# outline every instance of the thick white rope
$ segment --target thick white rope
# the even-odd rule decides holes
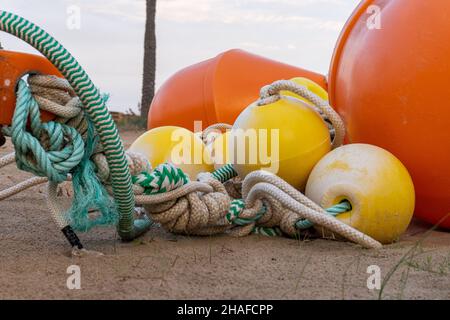
[[[60,207],[59,202],[57,198],[57,192],[58,184],[53,182],[49,182],[48,184],[47,191],[47,204],[52,217],[55,222],[60,229],[61,229],[65,228],[68,224],[67,220],[64,214],[62,214],[66,211],[64,210]]]
[[[15,159],[15,152],[13,152],[11,153],[6,155],[1,158],[0,159],[0,168],[1,168],[10,164],[14,163]]]
[[[19,183],[11,187],[4,190],[0,191],[0,201],[8,198],[34,186],[40,185],[47,182],[49,180],[45,177],[34,177]]]
[[[34,75],[28,78],[28,82],[32,93],[39,105],[40,109],[44,110],[64,119],[70,119],[74,118],[80,114],[82,110],[82,104],[79,98],[75,93],[67,80],[55,76],[43,75]]]
[[[10,197],[32,187],[42,184],[48,181],[48,179],[44,177],[33,177],[27,180],[26,180],[4,190],[0,190],[0,201]],[[15,162],[15,154],[14,152],[0,158],[0,168],[4,167]]]
[[[272,174],[261,171],[256,171],[249,174],[244,181],[242,188],[243,197],[249,207],[252,207],[257,200],[261,200],[268,195],[275,199],[288,209],[293,211],[298,214],[300,218],[307,219],[312,222],[323,227],[367,248],[373,248],[377,249],[382,247],[382,244],[370,237],[330,215],[327,214],[324,209],[309,199],[286,182],[280,178]]]

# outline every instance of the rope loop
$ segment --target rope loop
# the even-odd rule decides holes
[[[201,138],[205,144],[207,146],[212,144],[219,135],[227,131],[232,129],[233,126],[229,124],[223,123],[218,123],[210,126],[203,130],[201,134]]]
[[[333,140],[332,144],[333,148],[337,148],[343,144],[345,136],[345,126],[343,120],[335,110],[330,106],[328,102],[324,100],[303,86],[289,80],[279,80],[262,88],[260,94],[260,99],[257,104],[261,106],[273,103],[281,99],[282,97],[281,91],[289,91],[298,95],[304,98],[313,104],[313,105],[325,121],[330,123],[332,127],[332,132]]]

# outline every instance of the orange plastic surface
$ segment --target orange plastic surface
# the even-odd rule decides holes
[[[18,82],[25,74],[43,74],[62,76],[59,72],[48,60],[41,56],[31,54],[0,50],[0,125],[10,125],[11,123],[15,108],[16,100],[16,91]],[[43,121],[48,121],[54,118],[55,116],[46,112],[42,112],[42,117]]]
[[[353,143],[360,142],[374,144],[389,150],[405,164],[412,176],[415,185],[417,198],[416,216],[430,223],[435,224],[450,212],[450,107],[447,97],[450,91],[450,1],[438,0],[429,1],[419,0],[398,1],[382,0],[366,0],[361,3],[345,26],[337,45],[329,74],[329,91],[331,103],[344,118],[347,125],[349,141]],[[380,9],[381,29],[369,29],[366,22],[375,11],[368,12],[369,5],[377,5]],[[450,217],[441,226],[450,228]]]
[[[259,98],[260,89],[264,86],[280,79],[289,79],[295,77],[303,77],[311,79],[326,89],[325,77],[319,74],[278,62],[240,50],[230,50],[212,59],[191,66],[180,71],[167,80],[156,94],[151,106],[148,118],[148,129],[169,125],[183,127],[194,131],[194,121],[202,121],[203,128],[216,123],[222,122],[232,124],[241,112],[250,104]]]

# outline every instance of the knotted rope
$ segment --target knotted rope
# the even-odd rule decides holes
[[[58,226],[63,228],[69,225],[76,230],[86,231],[98,225],[116,225],[118,218],[115,207],[110,197],[103,188],[97,178],[104,184],[109,185],[112,193],[110,168],[105,155],[94,137],[94,131],[83,111],[81,103],[66,80],[51,76],[29,75],[28,80],[28,86],[24,80],[20,80],[16,107],[11,127],[2,128],[5,134],[11,136],[16,152],[8,155],[0,159],[0,168],[16,161],[18,168],[43,177],[35,177],[0,192],[0,199],[4,199],[33,186],[49,181],[49,202],[50,211]],[[63,211],[55,201],[59,183],[68,179],[72,180],[74,201],[71,209],[67,212]],[[140,155],[128,153],[126,157],[131,171],[134,175],[150,171],[150,166],[147,160]],[[40,110],[44,110],[57,114],[57,119],[51,122],[41,123]],[[89,212],[92,208],[103,213],[94,218],[90,217]],[[72,145],[74,141],[77,143],[75,149]]]
[[[114,196],[120,216],[118,230],[122,239],[131,240],[148,230],[151,224],[146,221],[135,221],[134,214],[134,199],[132,191],[131,177],[125,157],[125,153],[114,122],[105,105],[106,101],[84,70],[70,53],[57,41],[46,32],[34,24],[14,14],[0,10],[0,30],[7,32],[27,42],[49,59],[67,80],[82,103],[85,115],[89,118],[104,149],[105,155],[111,170],[112,187],[114,192]]]
[[[316,224],[359,244],[368,248],[379,248],[381,244],[357,230],[338,220],[280,178],[276,176],[263,171],[256,171],[248,175],[244,180],[242,186],[242,199],[233,199],[227,192],[223,184],[217,177],[226,179],[231,176],[225,171],[233,170],[230,164],[216,172],[200,174],[197,181],[193,182],[189,181],[183,185],[170,187],[163,193],[153,193],[152,188],[141,184],[142,189],[136,193],[136,203],[143,205],[153,221],[158,222],[169,232],[188,235],[212,235],[226,232],[238,236],[244,236],[253,232],[274,235],[279,234],[278,227],[285,234],[294,237],[310,223]],[[330,209],[330,211],[348,212],[348,206],[340,204]],[[163,165],[154,170],[152,175],[162,177],[162,171],[170,172]],[[174,176],[170,179],[182,179]]]
[[[76,229],[86,231],[97,225],[116,225],[118,218],[117,211],[110,197],[94,174],[94,167],[90,159],[97,143],[93,126],[85,116],[78,98],[75,97],[73,92],[66,80],[50,76],[29,76],[29,87],[23,79],[19,81],[16,106],[12,121],[12,125],[3,129],[4,134],[11,136],[16,152],[15,156],[17,167],[22,170],[29,172],[41,177],[48,177],[49,183],[57,185],[71,176],[74,189],[74,201],[65,219]],[[42,123],[40,115],[40,109],[50,110],[60,116],[58,122],[54,121]],[[93,219],[89,219],[88,212],[90,208],[96,208],[101,214]],[[72,122],[73,118],[78,122],[78,128],[62,123]],[[30,182],[20,185],[21,188],[30,186]],[[72,120],[64,117],[66,116],[73,116]],[[67,108],[67,104],[73,104]],[[42,101],[40,105],[37,101]]]
[[[20,80],[18,87],[16,110],[13,117],[12,126],[4,128],[3,131],[7,136],[11,136],[16,151],[15,160],[18,168],[42,177],[48,177],[50,181],[53,181],[58,183],[66,180],[68,175],[81,161],[83,157],[85,145],[82,138],[75,128],[70,126],[54,122],[42,123],[40,116],[40,108],[37,102],[32,95],[30,90],[25,81]],[[31,133],[27,130],[28,119],[30,123]]]

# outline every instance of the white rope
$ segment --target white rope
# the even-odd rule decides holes
[[[64,119],[72,119],[81,113],[82,108],[82,104],[79,98],[78,98],[67,80],[55,76],[45,75],[34,75],[28,78],[28,82],[32,93],[39,105],[40,109],[44,110]]]
[[[47,204],[50,212],[53,219],[57,225],[61,230],[66,227],[68,223],[65,217],[64,210],[60,207],[59,202],[57,198],[57,192],[58,184],[53,182],[49,182],[48,184],[47,191]]]
[[[43,177],[33,177],[27,180],[26,180],[4,190],[0,190],[0,201],[10,197],[32,187],[38,185],[42,184],[48,181],[48,179]],[[0,158],[0,168],[4,167],[15,162],[15,153],[13,152]]]
[[[323,227],[367,248],[381,248],[382,244],[370,237],[337,219],[327,214],[323,209],[294,188],[282,179],[272,174],[267,173],[263,171],[256,171],[249,174],[243,182],[242,190],[243,196],[248,206],[252,207],[257,200],[261,200],[268,195],[275,199],[288,209],[298,214],[300,218],[307,219],[314,223]]]
[[[23,191],[30,188],[44,183],[48,181],[49,180],[45,177],[34,177],[19,183],[7,189],[0,191],[0,201],[10,197]]]
[[[13,152],[7,155],[0,158],[0,168],[1,168],[10,164],[14,163],[15,159],[15,152]]]

